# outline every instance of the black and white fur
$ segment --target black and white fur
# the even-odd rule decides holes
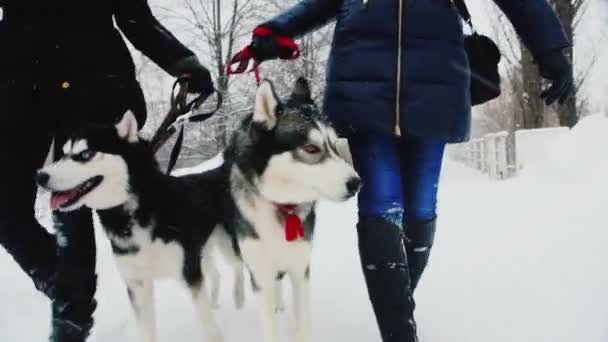
[[[160,171],[149,144],[138,137],[136,119],[129,111],[115,127],[88,127],[77,133],[63,147],[63,158],[39,171],[37,179],[40,186],[52,192],[52,201],[58,210],[68,211],[84,206],[95,210],[110,241],[118,268],[126,283],[130,300],[145,342],[156,342],[153,280],[165,277],[175,278],[189,289],[195,304],[207,341],[222,342],[221,332],[212,315],[212,306],[204,290],[203,281],[209,278],[213,283],[215,297],[217,293],[218,274],[207,256],[203,258],[203,248],[212,232],[222,219],[222,203],[215,198],[228,190],[227,179],[221,170],[214,170],[201,174],[178,177],[166,176]]]
[[[295,336],[297,342],[308,341],[311,335],[309,280],[310,274],[310,259],[315,219],[315,203],[322,199],[342,201],[354,196],[360,185],[360,180],[351,166],[339,156],[336,147],[337,136],[325,117],[321,115],[311,98],[307,81],[300,79],[288,101],[281,104],[270,82],[264,82],[257,91],[254,112],[233,135],[225,153],[225,163],[219,168],[202,173],[178,178],[162,175],[148,143],[137,136],[137,123],[129,112],[116,127],[91,127],[75,134],[64,146],[64,158],[40,170],[38,181],[42,187],[53,192],[54,204],[61,210],[73,210],[84,205],[95,210],[111,242],[119,269],[127,284],[132,304],[147,342],[156,340],[153,304],[153,280],[165,276],[175,277],[189,288],[197,305],[208,341],[221,341],[220,331],[212,316],[210,303],[203,289],[203,274],[211,279],[213,302],[217,297],[218,275],[208,257],[209,247],[218,246],[233,267],[236,275],[235,297],[238,307],[244,303],[243,269],[248,268],[258,303],[264,342],[277,342],[274,312],[282,303],[277,280],[288,274],[292,281],[297,324]],[[305,238],[291,243],[285,240],[284,215],[276,205],[297,205],[297,213],[305,225]]]
[[[312,242],[315,220],[315,204],[319,200],[343,201],[355,195],[360,186],[360,180],[353,168],[338,154],[336,147],[337,137],[326,118],[320,114],[312,99],[307,81],[300,79],[288,101],[282,104],[276,95],[271,83],[265,81],[257,90],[254,113],[233,136],[225,153],[225,168],[229,175],[229,186],[230,194],[224,228],[214,235],[236,270],[237,278],[236,290],[237,302],[242,294],[242,287],[238,284],[240,271],[243,266],[249,270],[254,291],[257,298],[264,342],[277,342],[274,309],[282,306],[279,281],[285,274],[289,275],[293,288],[296,323],[295,338],[297,342],[309,341],[311,334],[310,299],[309,281]],[[284,215],[276,205],[296,204],[298,214],[305,226],[305,238],[291,243],[285,240]]]

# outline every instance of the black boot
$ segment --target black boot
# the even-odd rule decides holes
[[[436,229],[436,219],[424,222],[406,219],[404,220],[405,242],[407,257],[410,268],[410,274],[412,289],[415,290],[424,271],[427,265],[433,245]]]
[[[61,265],[58,274],[60,275],[56,280],[54,298],[52,302],[52,330],[50,338],[50,342],[85,342],[93,326],[93,314],[96,308],[96,301],[94,297],[97,279],[94,271],[76,268],[72,269],[61,269]]]
[[[56,258],[56,244],[55,237],[46,231],[34,218],[32,213],[27,213],[20,215],[15,212],[13,218],[0,219],[0,245],[2,245],[22,269],[31,279],[37,289],[52,299],[54,290],[54,285]],[[18,220],[14,218],[27,217],[25,220]]]
[[[361,218],[358,225],[359,249],[363,271],[368,289],[368,293],[375,313],[383,341],[388,342],[417,342],[416,325],[413,316],[415,305],[412,295],[410,276],[405,248],[403,244],[403,229],[397,225],[380,218]]]
[[[96,256],[95,239],[91,211],[87,209],[82,209],[68,213],[54,212],[54,218],[58,236],[57,263],[57,276],[52,307],[52,332],[50,342],[84,342],[88,336],[93,325],[93,314],[96,308],[95,294],[97,285],[97,277],[95,272]]]
[[[84,325],[82,321],[78,322],[73,322],[68,319],[54,318],[52,321],[52,331],[48,342],[85,342],[93,326],[93,321],[92,319]],[[56,312],[56,307],[54,304],[53,309],[53,316],[58,316],[62,314]]]

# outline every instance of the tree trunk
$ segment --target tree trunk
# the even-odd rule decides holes
[[[541,80],[539,76],[538,68],[534,61],[532,54],[521,43],[521,52],[522,58],[521,62],[522,66],[522,91],[521,98],[523,122],[522,123],[524,129],[540,128],[544,126],[544,103],[540,97],[541,91]]]
[[[574,20],[576,10],[572,0],[551,0],[561,21],[565,32],[570,42],[574,43]],[[564,105],[559,106],[556,108],[561,126],[573,127],[578,122],[579,116],[577,105],[577,94],[573,94],[566,102]],[[565,50],[565,54],[572,66],[573,65],[574,53],[573,44]],[[572,70],[572,78],[574,79],[574,70]]]

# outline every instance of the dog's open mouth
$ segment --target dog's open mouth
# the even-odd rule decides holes
[[[103,176],[95,176],[74,188],[69,190],[62,191],[52,192],[51,197],[51,209],[64,208],[74,204],[83,197],[92,191],[96,187],[100,184],[103,179]]]

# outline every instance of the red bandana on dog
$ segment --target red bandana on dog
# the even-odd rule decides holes
[[[286,241],[291,242],[295,241],[304,237],[304,226],[301,219],[296,213],[296,205],[280,205],[276,204],[277,208],[285,215],[285,235]]]

